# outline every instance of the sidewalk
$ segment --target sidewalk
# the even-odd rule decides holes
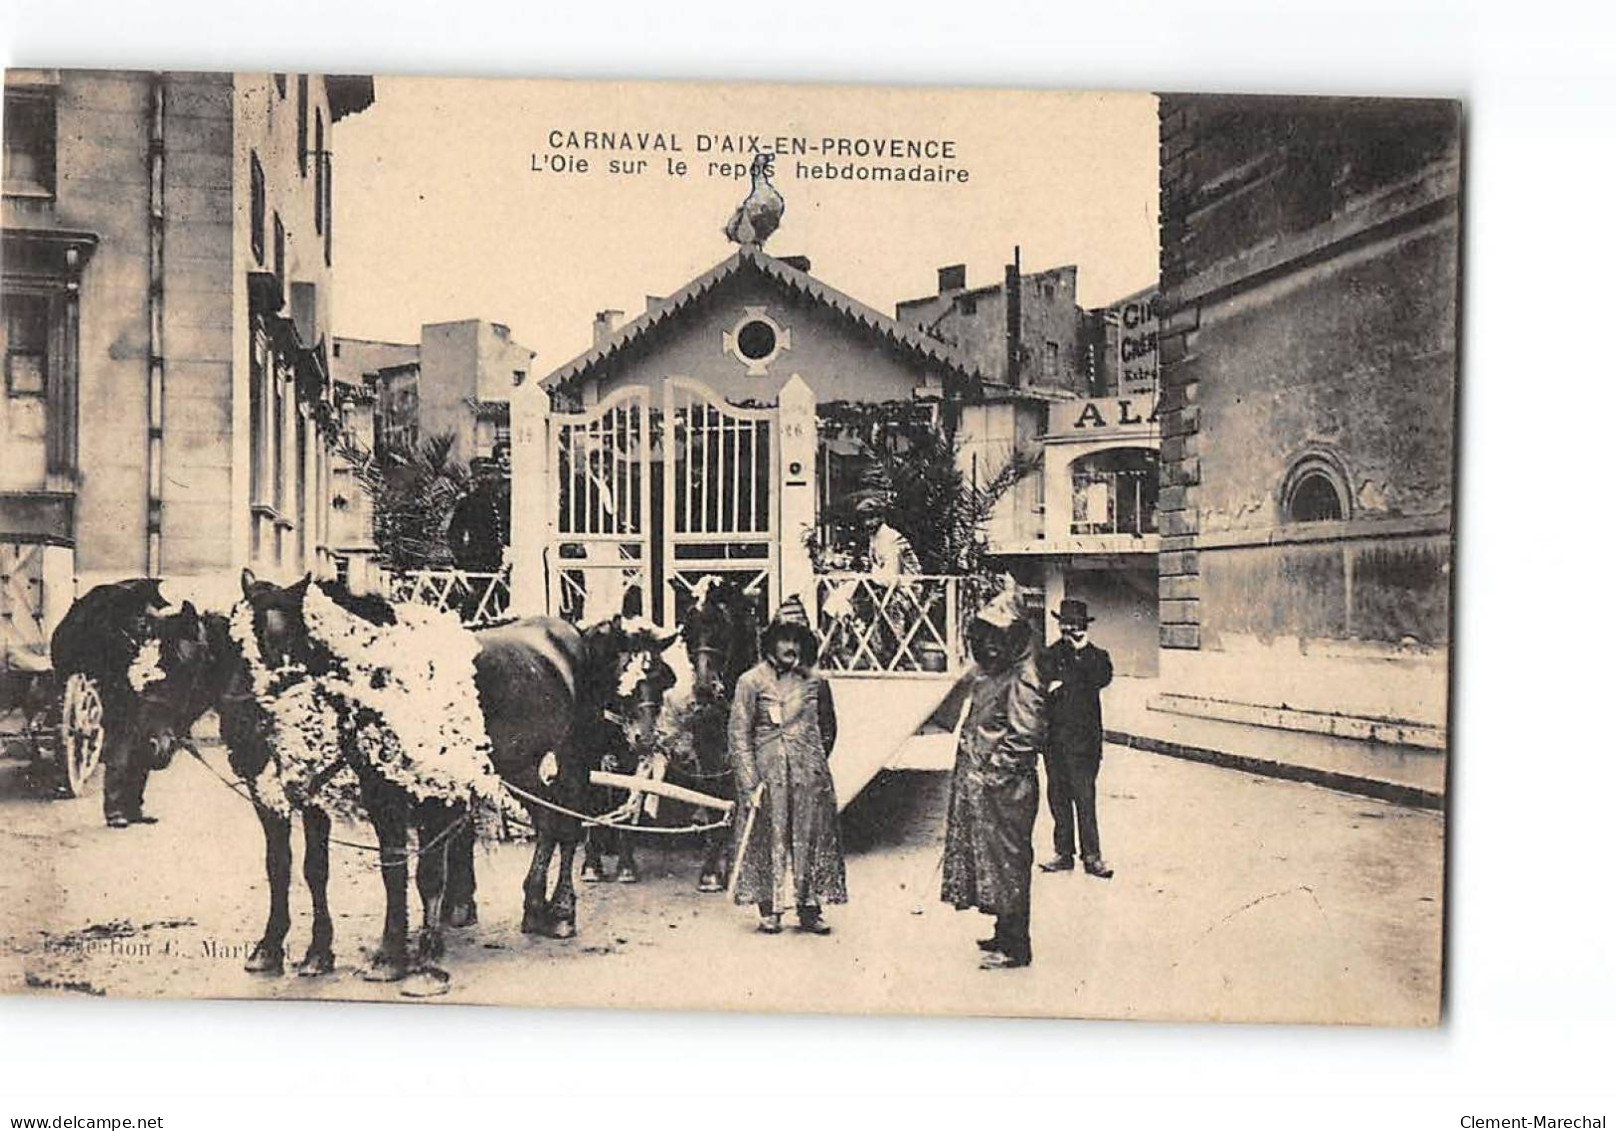
[[[1155,679],[1117,677],[1102,695],[1107,741],[1152,752],[1290,780],[1303,781],[1410,806],[1443,809],[1448,755],[1442,751],[1199,718],[1151,708],[1150,699],[1168,690]]]

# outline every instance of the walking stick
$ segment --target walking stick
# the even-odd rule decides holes
[[[755,825],[758,810],[764,790],[764,783],[760,781],[751,793],[748,804],[748,815],[742,831],[741,839],[731,869],[731,875],[727,893],[728,898],[733,901],[746,854]]]

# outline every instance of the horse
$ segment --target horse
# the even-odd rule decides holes
[[[576,899],[572,884],[572,862],[583,829],[579,816],[587,791],[591,756],[583,737],[618,685],[629,658],[640,652],[659,653],[670,641],[645,628],[628,628],[616,617],[581,631],[561,619],[535,616],[475,632],[474,682],[494,769],[529,813],[536,835],[532,862],[524,886],[523,932],[567,939],[576,933]],[[366,976],[391,982],[426,968],[442,953],[443,924],[476,922],[471,823],[459,805],[419,800],[382,777],[359,753],[346,733],[342,761],[358,774],[365,808],[380,841],[387,908],[382,943]],[[243,572],[243,595],[252,610],[257,646],[272,671],[292,662],[316,673],[329,661],[311,634],[302,608],[310,579],[289,587],[276,586]],[[278,970],[286,929],[290,860],[288,819],[261,802],[271,889],[271,915],[248,969]],[[329,816],[312,804],[302,807],[309,848],[304,867],[315,906],[315,937],[301,973],[325,973],[330,967],[330,920],[324,897]],[[232,747],[232,768],[250,781],[272,755],[249,715],[221,728]],[[423,924],[413,964],[407,948],[408,833],[413,822],[420,843],[417,883],[423,906]],[[322,585],[322,591],[371,623],[385,623],[391,609],[378,600],[340,596],[340,590]],[[242,708],[262,709],[241,693],[239,681],[222,706],[235,717]],[[559,846],[561,871],[553,892],[548,890],[549,863]]]
[[[359,720],[351,714],[341,722],[340,754],[311,784],[308,795],[285,804],[267,795],[264,774],[278,769],[279,757],[270,740],[274,730],[241,643],[231,638],[229,625],[211,618],[210,642],[228,661],[229,676],[216,707],[231,769],[246,785],[264,833],[269,908],[265,926],[246,963],[248,972],[279,975],[284,970],[284,942],[290,926],[291,836],[292,810],[301,816],[305,845],[303,875],[311,896],[313,920],[310,944],[296,968],[301,976],[319,976],[335,970],[333,923],[327,898],[331,813],[316,799],[320,786],[347,768],[357,776],[362,806],[377,835],[387,905],[381,942],[363,976],[370,981],[399,981],[428,966],[443,953],[442,921],[449,836],[467,818],[464,804],[416,800],[402,787],[386,779],[360,752],[353,732]],[[257,650],[270,674],[301,668],[316,677],[332,669],[334,659],[313,641],[302,614],[310,577],[286,588],[258,578],[244,569],[241,582]],[[397,624],[393,608],[380,598],[355,596],[335,584],[321,584],[322,593],[372,626]],[[409,831],[415,827],[421,848],[415,877],[423,906],[423,924],[413,958],[408,943]]]
[[[733,693],[740,676],[758,661],[758,612],[753,598],[735,581],[709,573],[692,586],[691,599],[678,630],[687,651],[693,682],[688,710],[680,722],[689,729],[688,757],[669,760],[666,780],[724,800],[734,800],[734,779],[728,751],[728,720]],[[697,889],[705,894],[723,891],[730,865],[730,835],[725,827],[714,827],[703,832],[703,858]],[[632,844],[625,844],[619,869],[635,869]]]
[[[598,767],[621,772],[630,770],[648,757],[665,695],[676,683],[675,673],[659,654],[643,650],[624,668],[616,689],[616,711],[608,709],[586,720],[592,732],[582,740],[585,748],[593,751]],[[638,881],[632,834],[627,828],[605,828],[597,826],[587,830],[581,879],[588,884],[604,881],[603,855],[616,854],[619,858],[616,882],[633,883]],[[601,787],[591,792],[592,800],[602,807],[609,803],[613,791]],[[678,636],[668,637],[664,649]]]

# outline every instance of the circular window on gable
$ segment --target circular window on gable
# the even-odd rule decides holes
[[[760,319],[754,319],[741,326],[736,337],[738,353],[748,361],[760,361],[771,357],[775,352],[777,340],[773,327],[767,322]]]
[[[1345,474],[1335,461],[1319,455],[1310,455],[1298,460],[1287,475],[1283,496],[1283,513],[1285,521],[1292,523],[1337,521],[1350,517],[1350,495]]]
[[[767,312],[766,308],[748,306],[741,317],[731,329],[724,332],[723,339],[724,350],[746,365],[748,374],[755,376],[767,375],[769,364],[783,351],[791,348],[790,330],[780,326]]]

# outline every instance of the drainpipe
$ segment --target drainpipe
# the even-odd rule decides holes
[[[166,78],[162,72],[153,73],[148,111],[149,197],[148,234],[149,256],[148,312],[149,316],[147,474],[146,575],[158,577],[162,568],[161,525],[162,521],[163,439],[165,379],[164,346],[164,281],[165,228],[164,205]]]

